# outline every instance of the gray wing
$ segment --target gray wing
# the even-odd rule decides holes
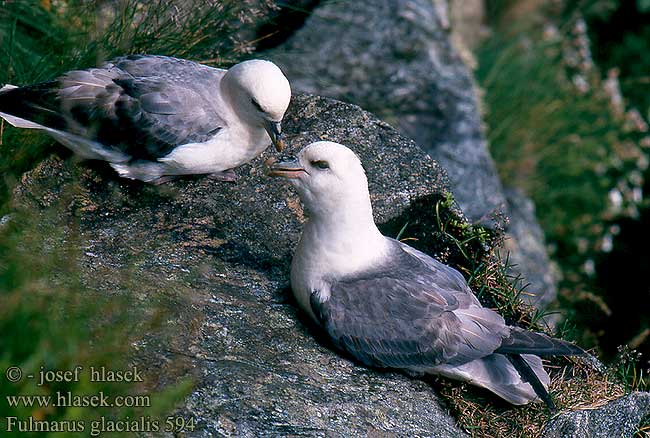
[[[98,126],[97,139],[104,144],[118,145],[132,156],[142,158],[158,158],[167,154],[178,145],[195,142],[204,142],[213,137],[225,124],[219,113],[219,84],[224,71],[206,67],[190,61],[158,56],[131,56],[117,59],[99,69],[71,72],[63,77],[60,95],[63,102],[73,102],[75,107],[67,112],[83,125]],[[97,83],[106,86],[97,94],[94,89]],[[106,76],[111,78],[110,82],[105,80]]]
[[[406,252],[396,245],[391,263],[367,273],[331,283],[329,300],[321,301],[318,293],[313,293],[311,299],[312,308],[319,321],[337,345],[367,365],[400,368],[426,368],[441,364],[461,364],[489,355],[501,345],[502,339],[508,336],[509,330],[500,316],[494,312],[481,306],[457,271],[440,263],[429,264]]]
[[[159,56],[131,56],[116,59],[99,68],[68,72],[56,81],[14,89],[0,94],[0,107],[2,111],[40,124],[44,126],[73,133],[103,144],[112,146],[136,158],[155,159],[165,155],[178,145],[194,142],[203,142],[214,136],[226,124],[220,115],[222,102],[219,93],[219,84],[224,72],[189,61]]]

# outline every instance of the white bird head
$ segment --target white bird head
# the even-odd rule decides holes
[[[341,214],[372,217],[367,178],[361,162],[354,152],[345,146],[334,142],[320,141],[308,145],[295,156],[285,156],[273,161],[267,162],[269,175],[287,178],[293,184],[307,209],[313,216],[328,217],[335,217]]]
[[[289,82],[280,69],[273,62],[262,60],[248,60],[235,65],[228,70],[223,79],[222,83],[228,92],[239,115],[250,124],[257,125],[265,128],[277,150],[281,151],[284,146],[281,140],[281,122],[290,102],[291,92]]]

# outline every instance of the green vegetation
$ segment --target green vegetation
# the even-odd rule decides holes
[[[650,418],[647,418],[643,421],[642,421],[638,429],[635,433],[634,438],[646,438],[650,437]]]
[[[631,349],[627,346],[621,346],[618,350],[618,354],[613,366],[611,369],[613,373],[623,384],[627,392],[638,390],[647,390],[650,386],[647,377],[639,366],[642,356],[639,352]]]
[[[189,391],[193,382],[189,378],[162,390],[156,390],[155,373],[143,363],[138,363],[143,382],[103,382],[91,380],[90,367],[112,371],[127,371],[133,369],[132,345],[161,331],[160,319],[168,313],[168,303],[140,304],[132,296],[124,294],[104,295],[84,287],[80,280],[76,263],[79,243],[73,236],[67,235],[67,245],[63,251],[57,242],[64,241],[61,230],[52,229],[28,215],[17,213],[15,217],[0,230],[0,295],[3,304],[0,310],[0,332],[2,336],[0,355],[0,368],[3,374],[0,380],[0,416],[4,420],[0,430],[6,431],[5,417],[13,416],[22,421],[30,418],[67,425],[78,424],[70,432],[79,431],[79,424],[83,421],[85,434],[89,433],[93,422],[104,418],[109,421],[125,421],[145,417],[164,422],[164,418]],[[70,393],[77,396],[105,394],[107,403],[119,402],[118,397],[134,406],[116,408],[83,406],[51,406],[59,395]],[[82,366],[76,380],[72,376],[66,381],[56,381],[40,384],[40,372],[73,370]],[[9,398],[20,395],[50,397],[49,406],[19,404],[12,406]],[[23,376],[18,383],[9,383],[4,374],[11,367],[19,367]]]
[[[595,59],[604,71],[614,68],[620,73],[622,91],[626,99],[646,117],[650,116],[650,59],[645,55],[650,49],[650,0],[573,0],[567,2],[566,12],[572,13],[579,7],[589,25],[589,33],[592,44]]]
[[[522,189],[535,201],[538,216],[552,251],[552,256],[561,266],[563,273],[560,292],[563,306],[582,332],[580,340],[584,346],[596,346],[599,334],[590,332],[591,322],[611,312],[600,294],[595,277],[595,261],[600,254],[609,250],[613,238],[618,231],[616,224],[622,218],[637,216],[641,205],[641,190],[644,181],[643,173],[649,164],[644,137],[647,127],[641,119],[632,119],[625,114],[625,107],[617,104],[613,82],[604,82],[592,60],[585,27],[580,18],[573,17],[565,21],[549,19],[546,23],[529,25],[524,32],[497,32],[479,51],[480,67],[477,72],[479,82],[485,90],[486,120],[491,149],[504,184]]]

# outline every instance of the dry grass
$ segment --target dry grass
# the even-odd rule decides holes
[[[539,437],[551,414],[543,403],[535,403],[524,406],[514,406],[500,399],[488,391],[474,386],[445,379],[438,379],[435,383],[460,427],[475,437]],[[623,395],[631,389],[623,383],[616,369],[598,370],[585,359],[557,357],[545,363],[551,377],[550,391],[559,411],[596,408]],[[519,298],[526,293],[522,280],[508,275],[507,265],[494,255],[501,245],[499,236],[495,236],[491,244],[492,249],[475,268],[470,280],[470,285],[485,306],[492,308],[502,315],[508,323],[536,331],[546,332],[555,336],[544,324],[543,313],[524,303]]]
[[[650,438],[650,419],[647,419],[648,423],[644,425],[641,426],[636,433],[635,432],[634,438]]]
[[[551,417],[544,403],[535,403],[524,406],[512,406],[500,400],[486,391],[469,385],[450,381],[441,382],[440,394],[445,398],[452,413],[458,421],[458,425],[474,437],[498,437],[519,438],[540,436],[544,426]],[[558,363],[550,365],[547,369],[551,375],[551,383],[549,390],[557,406],[560,411],[597,408],[625,394],[625,390],[622,384],[613,381],[609,375],[600,373],[581,360],[558,359]]]

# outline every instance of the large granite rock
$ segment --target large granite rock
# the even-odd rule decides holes
[[[426,0],[374,0],[363,2],[325,2],[314,10],[303,28],[284,44],[269,54],[270,58],[279,64],[296,90],[328,96],[358,104],[399,128],[445,168],[449,176],[454,194],[466,215],[473,221],[488,221],[491,213],[505,204],[498,178],[481,131],[481,122],[475,98],[474,84],[470,73],[451,44],[449,36],[449,24],[445,2]]]
[[[451,21],[446,0],[374,0],[362,2],[324,2],[314,10],[304,25],[284,44],[267,54],[279,64],[289,79],[294,90],[328,96],[360,105],[394,126],[411,138],[447,171],[455,198],[470,221],[492,227],[500,225],[500,220],[492,216],[498,211],[511,213],[510,226],[515,232],[507,235],[513,241],[510,248],[518,262],[517,270],[531,284],[529,301],[541,307],[556,299],[555,285],[546,281],[553,278],[550,265],[539,252],[527,253],[530,243],[517,241],[519,236],[539,238],[534,248],[544,248],[544,238],[535,231],[539,228],[534,218],[519,222],[518,204],[508,205],[483,133],[473,78],[460,53],[452,44]],[[457,28],[464,13],[457,5],[452,10]],[[528,224],[536,229],[526,231]]]
[[[509,257],[509,261],[512,265],[511,273],[514,277],[518,273],[522,275],[522,280],[527,283],[526,294],[521,297],[529,303],[539,308],[545,308],[554,301],[557,294],[557,283],[559,279],[559,268],[554,266],[548,255],[543,232],[536,218],[534,203],[519,190],[506,188],[504,192],[508,203],[507,214],[510,220],[507,233],[510,238],[505,240],[504,249]],[[547,322],[552,323],[557,322],[555,318],[548,318]]]
[[[389,436],[385,435],[455,437],[464,436],[442,406],[432,386],[397,373],[377,372],[357,365],[333,351],[301,317],[287,288],[291,256],[304,219],[299,200],[288,184],[263,176],[261,157],[238,170],[240,178],[236,184],[220,183],[204,178],[193,178],[155,187],[119,179],[102,163],[79,164],[52,156],[27,175],[15,191],[15,206],[40,212],[41,220],[62,229],[65,235],[44,236],[45,246],[72,244],[82,250],[79,261],[82,281],[90,288],[104,294],[129,293],[144,302],[156,302],[165,297],[172,300],[164,329],[142,342],[137,355],[148,378],[155,375],[158,383],[171,382],[188,374],[196,376],[198,384],[181,409],[184,416],[197,418],[197,430],[189,436]],[[412,216],[415,200],[424,206],[418,220],[424,227],[435,222],[433,205],[448,192],[445,173],[412,142],[358,107],[322,98],[299,96],[293,99],[285,124],[295,150],[315,140],[328,139],[346,143],[359,154],[368,172],[376,219],[394,234]]]

